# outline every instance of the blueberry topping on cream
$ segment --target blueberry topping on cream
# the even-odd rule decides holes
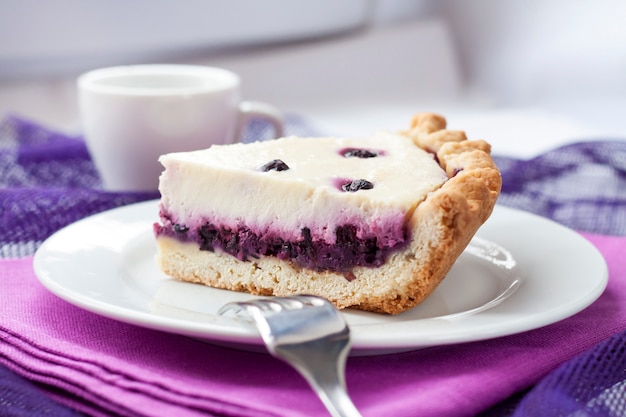
[[[274,159],[261,167],[260,170],[264,172],[273,171],[284,171],[289,169],[289,167],[286,163],[279,159]]]
[[[374,188],[373,183],[364,179],[356,179],[342,185],[341,188],[343,191],[350,192],[355,192],[361,190],[365,190]]]
[[[351,158],[353,157],[365,159],[366,158],[371,158],[383,155],[383,151],[376,151],[367,149],[357,148],[345,148],[340,151],[341,155],[347,158]]]

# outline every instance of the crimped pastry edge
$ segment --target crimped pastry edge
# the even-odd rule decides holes
[[[164,273],[183,281],[199,283],[213,287],[246,292],[257,295],[275,295],[312,294],[327,298],[339,308],[351,308],[389,314],[397,314],[415,307],[430,295],[445,277],[478,229],[491,214],[500,191],[501,177],[490,154],[490,145],[484,141],[468,141],[463,131],[446,130],[446,120],[441,116],[431,113],[418,113],[413,118],[409,129],[400,133],[411,138],[416,145],[437,155],[437,159],[450,178],[416,207],[409,220],[412,241],[409,247],[390,256],[385,264],[377,268],[359,267],[353,269],[355,279],[348,281],[343,274],[329,271],[321,272],[293,267],[290,263],[269,257],[243,262],[229,255],[219,252],[200,251],[197,245],[162,236],[157,237],[157,260]]]

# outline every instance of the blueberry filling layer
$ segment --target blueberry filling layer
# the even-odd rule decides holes
[[[339,226],[335,229],[336,241],[332,244],[312,238],[310,230],[305,227],[300,230],[300,239],[293,241],[286,240],[278,236],[266,234],[258,234],[244,226],[233,228],[217,225],[207,222],[194,232],[179,224],[173,224],[164,218],[166,226],[155,224],[155,232],[157,236],[162,235],[173,237],[185,242],[195,241],[201,250],[212,251],[219,250],[233,256],[242,261],[247,261],[264,256],[272,256],[282,260],[289,260],[299,267],[322,271],[346,272],[357,266],[374,267],[382,265],[390,254],[405,247],[407,240],[407,232],[403,230],[403,236],[392,246],[379,246],[376,237],[364,238],[357,237],[356,226],[348,224]]]

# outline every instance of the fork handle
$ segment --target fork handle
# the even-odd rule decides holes
[[[332,386],[328,385],[315,386],[311,381],[311,385],[318,391],[318,394],[324,404],[332,417],[362,417],[362,416],[347,394],[346,389],[338,382]]]
[[[307,381],[318,395],[331,415],[333,417],[362,417],[362,416],[348,395],[345,382],[345,368],[347,351],[341,352],[334,349],[328,350],[316,350],[314,355],[315,359],[315,366],[311,366],[301,362],[296,358],[292,358],[290,362],[294,367]]]

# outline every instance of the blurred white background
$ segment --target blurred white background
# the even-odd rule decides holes
[[[626,138],[626,2],[615,0],[305,0],[229,0],[91,0],[0,0],[0,116],[13,113],[60,130],[80,131],[74,81],[81,72],[102,66],[154,62],[175,62],[222,66],[239,73],[244,81],[244,98],[271,102],[287,112],[299,113],[328,134],[362,135],[375,130],[404,128],[414,111],[438,111],[447,116],[451,128],[466,129],[471,137],[489,139],[496,153],[529,156],[571,140]]]

